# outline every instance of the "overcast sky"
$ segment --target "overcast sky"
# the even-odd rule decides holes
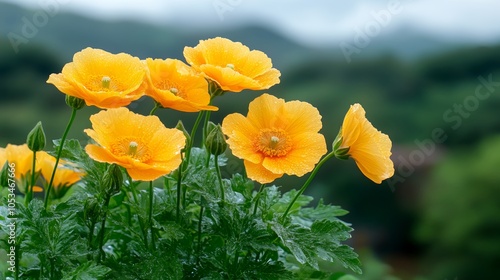
[[[500,1],[494,0],[314,0],[161,0],[0,0],[4,2],[20,3],[34,9],[41,9],[48,3],[56,3],[61,10],[71,11],[98,18],[113,19],[133,18],[137,20],[163,24],[172,24],[200,28],[215,26],[229,27],[255,22],[281,31],[299,41],[312,44],[327,44],[353,38],[357,29],[372,28],[377,31],[374,21],[378,14],[380,32],[389,31],[405,26],[433,35],[452,40],[488,43],[500,41]]]

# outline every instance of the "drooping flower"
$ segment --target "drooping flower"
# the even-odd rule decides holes
[[[227,142],[235,156],[244,159],[244,163],[248,177],[261,183],[269,183],[285,174],[301,176],[311,171],[323,155],[327,152],[325,138],[319,132],[322,126],[321,117],[317,109],[308,103],[299,101],[286,102],[269,94],[264,94],[250,103],[248,113],[246,117],[238,113],[230,114],[223,120],[222,127],[223,132],[228,136]]]
[[[70,187],[79,181],[83,175],[82,171],[78,170],[78,168],[72,164],[63,160],[60,160],[54,176],[53,182],[53,186],[52,191],[55,197],[59,198],[63,196]],[[46,153],[41,159],[40,165],[41,173],[47,183],[49,182],[56,162],[56,158]]]
[[[257,50],[251,50],[246,46],[239,42],[234,42],[225,38],[218,37],[206,40],[200,40],[199,44],[195,47],[184,47],[184,56],[189,64],[196,70],[203,73],[209,79],[215,81],[222,90],[226,91],[239,92],[245,89],[256,90],[260,90],[267,89],[274,85],[279,83],[280,72],[276,69],[272,67],[272,60],[264,53]]]
[[[157,116],[143,116],[132,112],[125,108],[117,108],[100,112],[90,117],[93,129],[84,129],[85,133],[94,140],[97,144],[88,144],[85,149],[91,158],[100,162],[115,163],[125,168],[133,180],[138,180],[151,181],[169,173],[180,165],[181,161],[181,150],[185,145],[185,137],[182,132],[176,129],[167,129]]]
[[[5,163],[5,162],[14,163],[15,177],[19,181],[23,176],[30,175],[31,173],[33,161],[33,151],[30,150],[27,144],[19,145],[8,144],[5,148],[0,148],[4,151],[0,153],[4,155],[3,158],[0,158],[2,167]],[[41,169],[38,163],[40,158],[40,154],[45,153],[46,152],[37,152],[37,159],[38,157],[37,163],[35,167],[37,172]]]
[[[181,61],[174,59],[155,59],[147,58],[146,62],[148,70],[147,73],[148,88],[145,94],[156,100],[163,107],[185,112],[197,112],[203,110],[215,111],[219,109],[214,106],[210,106],[210,96],[208,92],[208,84],[206,79]]]
[[[33,161],[33,151],[30,150],[27,144],[19,145],[8,144],[5,148],[0,148],[0,169],[7,162],[14,165],[10,170],[14,170],[14,175],[17,182],[17,186],[19,190],[23,193],[25,193],[25,189],[31,176]],[[43,151],[39,151],[36,155],[35,173],[36,172],[40,171],[40,164],[43,158],[49,155]],[[41,191],[41,188],[35,186],[34,191]]]
[[[88,106],[95,106],[101,108],[115,108],[129,105],[133,101],[138,99],[143,96],[146,84],[144,79],[146,71],[144,64],[137,58],[125,53],[113,54],[100,49],[87,48],[74,54],[73,62],[67,63],[59,74],[51,74],[47,82],[56,86],[59,90],[67,95],[83,99]]]
[[[365,116],[365,111],[360,104],[353,104],[350,108],[345,116],[342,127],[337,140],[335,142],[334,149],[342,155],[352,157],[363,174],[372,181],[379,184],[384,180],[393,176],[394,172],[394,166],[391,158],[390,160],[392,143],[387,135],[379,131],[369,122]]]

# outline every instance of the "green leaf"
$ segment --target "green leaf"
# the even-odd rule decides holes
[[[319,271],[318,258],[331,262],[335,261],[357,273],[361,273],[360,264],[357,254],[348,246],[340,243],[349,238],[351,229],[341,221],[332,221],[326,220],[315,221],[310,227],[299,224],[289,224],[285,226],[280,223],[275,222],[271,224],[271,227],[280,239],[283,245],[297,260],[300,264],[307,264]]]
[[[111,271],[111,269],[105,266],[99,265],[93,262],[88,262],[75,268],[72,271],[66,272],[64,278],[61,280],[95,280],[106,279],[106,277]]]
[[[232,178],[231,179],[231,188],[236,192],[241,193],[244,197],[245,199],[250,200],[252,199],[252,192],[254,188],[254,182],[244,177],[240,174],[234,174]]]

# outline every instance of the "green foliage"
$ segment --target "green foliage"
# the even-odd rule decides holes
[[[148,214],[150,194],[142,183],[130,180],[124,170],[118,170],[115,166],[95,162],[89,158],[77,140],[67,140],[62,151],[63,159],[77,163],[86,174],[81,182],[61,200],[53,202],[46,210],[42,201],[35,199],[26,207],[17,203],[17,240],[19,263],[19,276],[23,279],[295,279],[345,279],[333,270],[323,271],[324,267],[339,265],[361,274],[360,263],[353,249],[342,243],[350,237],[351,228],[337,217],[348,213],[339,207],[325,204],[321,200],[315,207],[311,207],[312,197],[301,195],[294,204],[287,218],[281,217],[298,192],[294,190],[284,193],[276,186],[264,186],[260,193],[254,191],[254,183],[240,174],[235,174],[229,179],[217,180],[214,162],[216,158],[203,149],[192,147],[190,163],[184,172],[176,171],[154,187],[151,223]],[[3,223],[7,224],[7,201],[3,199],[0,210]],[[177,214],[177,187],[180,178],[182,191],[179,216]],[[219,166],[225,166],[227,159],[221,154],[217,158]],[[225,200],[221,199],[220,181],[223,185]],[[0,247],[7,251],[9,245],[4,241]],[[54,149],[58,151],[59,141],[54,141]],[[2,227],[2,235],[8,234],[6,227]],[[109,185],[109,178],[113,178],[113,184]],[[1,271],[8,276],[10,271]],[[124,175],[116,174],[117,170]]]
[[[457,274],[460,278],[469,279],[495,279],[497,274],[497,265],[500,261],[499,250],[500,252],[500,221],[497,216],[500,211],[500,174],[497,169],[500,164],[500,137],[496,136],[483,141],[479,146],[451,156],[439,164],[428,185],[425,189],[422,207],[422,217],[417,229],[417,237],[429,245],[427,260],[432,272],[432,279],[453,279]]]

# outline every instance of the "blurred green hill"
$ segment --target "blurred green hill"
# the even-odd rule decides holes
[[[9,143],[22,144],[28,132],[40,119],[43,123],[48,139],[59,139],[71,111],[64,103],[64,95],[45,82],[51,73],[59,73],[65,63],[71,61],[74,53],[88,46],[104,49],[111,52],[126,52],[138,57],[171,58],[183,59],[182,52],[184,46],[195,46],[199,40],[219,36],[242,42],[251,48],[264,51],[273,61],[274,66],[282,72],[281,83],[266,91],[287,100],[298,99],[309,102],[319,109],[323,117],[323,132],[329,143],[335,138],[344,115],[352,103],[361,103],[374,126],[391,137],[394,145],[393,157],[398,175],[405,160],[410,161],[415,152],[424,153],[418,143],[432,141],[433,131],[442,130],[447,139],[441,143],[432,142],[435,148],[419,162],[412,164],[413,171],[392,189],[386,183],[378,187],[362,176],[353,162],[327,162],[309,192],[317,197],[325,197],[326,202],[339,204],[351,212],[347,220],[355,226],[354,240],[361,246],[367,244],[379,254],[386,256],[419,255],[426,250],[413,240],[412,231],[421,206],[418,202],[422,186],[428,183],[428,178],[433,168],[465,149],[471,149],[487,138],[500,133],[500,120],[498,113],[500,104],[500,46],[471,46],[460,48],[431,38],[418,44],[433,52],[424,56],[407,41],[397,47],[401,37],[384,40],[384,45],[394,44],[386,56],[375,39],[367,49],[365,55],[347,63],[337,48],[314,48],[303,46],[269,29],[259,26],[240,27],[222,30],[194,30],[176,26],[164,27],[129,21],[105,22],[67,13],[61,13],[49,18],[49,22],[15,52],[8,38],[8,33],[22,34],[23,17],[30,19],[35,11],[0,3],[0,148]],[[260,94],[255,92],[229,93],[214,101],[220,110],[212,115],[214,121],[221,121],[227,114],[235,112],[246,113],[249,102]],[[90,125],[87,117],[99,110],[95,108],[84,108],[79,112],[69,137],[88,141],[82,130]],[[168,127],[173,127],[180,118],[190,129],[196,115],[159,109],[158,114]],[[135,111],[148,114],[154,103],[145,97],[129,106]],[[283,178],[276,183],[298,188],[305,178]],[[407,34],[408,40],[418,41],[422,38],[417,34]],[[477,98],[477,87],[482,87],[480,92],[485,98]],[[454,192],[455,188],[449,187],[445,191]],[[439,196],[447,197],[443,190]],[[466,196],[465,188],[459,188]]]

